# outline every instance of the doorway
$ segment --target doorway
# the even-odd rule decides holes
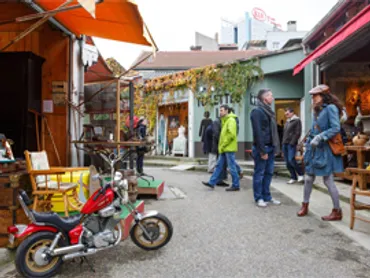
[[[300,100],[275,100],[275,110],[277,122],[278,125],[284,125],[286,121],[285,114],[285,109],[288,108],[292,108],[297,116],[300,117]]]

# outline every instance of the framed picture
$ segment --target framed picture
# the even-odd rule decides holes
[[[169,116],[168,119],[169,129],[175,129],[179,128],[180,124],[179,120],[179,116]]]

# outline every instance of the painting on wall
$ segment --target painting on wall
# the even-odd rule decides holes
[[[169,116],[168,119],[169,125],[169,129],[175,129],[179,128],[180,125],[179,116]]]

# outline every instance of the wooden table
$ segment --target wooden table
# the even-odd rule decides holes
[[[77,144],[83,144],[91,147],[100,145],[109,148],[117,148],[117,146],[124,147],[138,147],[147,145],[148,143],[144,141],[122,141],[118,142],[114,141],[113,142],[105,141],[73,141],[70,143]]]
[[[152,144],[145,141],[72,141],[71,143],[75,144],[76,148],[85,152],[89,154],[99,154],[109,165],[108,157],[111,150],[117,149],[117,153],[120,153],[120,150],[122,147],[130,149],[121,159],[121,162],[129,158],[130,169],[134,169],[134,162],[131,153],[135,151],[135,147],[151,146]],[[78,145],[84,145],[83,147],[79,147]],[[108,148],[109,150],[107,154]]]
[[[357,167],[355,167],[359,169],[363,169],[366,167],[364,166],[366,154],[368,152],[370,152],[370,146],[345,146],[346,151],[349,152],[355,152],[357,157]],[[354,175],[346,173],[346,170],[345,172],[340,174],[336,174],[336,176],[349,180],[352,180]]]
[[[357,168],[362,169],[364,169],[365,158],[366,152],[369,152],[370,150],[370,146],[345,146],[346,151],[349,152],[356,152],[357,158]]]

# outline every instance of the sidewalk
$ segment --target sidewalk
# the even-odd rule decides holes
[[[341,205],[343,213],[343,220],[336,222],[328,222],[348,237],[358,244],[369,250],[370,250],[370,224],[359,220],[355,220],[355,225],[353,230],[349,229],[350,215],[350,204],[342,200],[349,197],[350,186],[342,183],[337,183],[341,198]],[[321,218],[321,216],[329,214],[332,209],[332,203],[329,195],[324,193],[326,189],[325,185],[319,182],[320,178],[316,182],[316,187],[320,190],[313,190],[311,197],[309,208],[311,215],[313,214]],[[299,204],[302,202],[303,194],[303,184],[295,184],[291,185],[286,183],[286,179],[278,177],[273,179],[271,186]],[[370,218],[370,213],[366,211],[357,211],[356,213],[365,217]],[[299,209],[300,205],[297,205],[297,210]],[[368,197],[368,202],[370,201]],[[248,179],[252,178],[247,177]]]

